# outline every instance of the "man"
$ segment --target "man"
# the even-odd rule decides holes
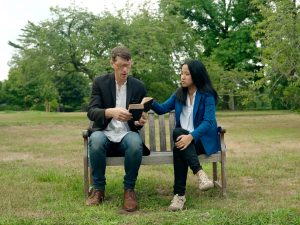
[[[150,153],[146,147],[137,131],[145,124],[146,119],[143,115],[138,121],[131,120],[132,115],[127,109],[129,104],[134,103],[139,103],[146,95],[146,89],[143,83],[129,75],[132,63],[130,54],[127,48],[119,45],[112,50],[111,63],[114,73],[96,77],[93,83],[91,97],[87,115],[90,120],[95,122],[89,140],[89,155],[92,172],[93,187],[91,193],[86,202],[87,205],[98,205],[105,199],[105,188],[106,180],[105,176],[106,164],[106,156],[118,156],[122,155],[125,157],[124,162],[125,173],[124,180],[124,202],[123,206],[124,210],[131,212],[136,210],[138,206],[134,189],[143,155],[149,155]]]

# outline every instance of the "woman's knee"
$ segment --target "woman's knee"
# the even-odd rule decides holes
[[[184,134],[185,135],[190,133],[186,130],[182,128],[175,128],[173,131],[173,140],[176,141],[176,140],[179,136]]]

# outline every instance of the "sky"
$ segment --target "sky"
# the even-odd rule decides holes
[[[8,45],[8,41],[16,42],[18,36],[22,33],[21,29],[26,25],[28,21],[36,23],[52,17],[49,8],[53,6],[65,7],[74,6],[85,8],[89,11],[98,14],[105,10],[109,10],[113,13],[125,6],[127,2],[132,5],[134,10],[145,1],[143,0],[0,0],[0,82],[8,78],[8,74],[9,68],[8,63],[11,58],[14,51],[13,47]]]

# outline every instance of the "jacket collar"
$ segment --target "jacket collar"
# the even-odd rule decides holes
[[[194,103],[193,114],[193,119],[195,119],[195,117],[199,108],[200,102],[201,101],[203,96],[198,89],[196,92]]]
[[[133,91],[132,89],[134,88],[132,84],[132,80],[130,76],[128,76],[127,81],[127,86],[126,101],[126,107],[127,109],[132,95],[132,91]]]
[[[110,88],[112,96],[113,105],[115,106],[116,104],[116,84],[115,80],[114,73],[113,73],[109,75],[110,80],[109,84],[110,82]]]

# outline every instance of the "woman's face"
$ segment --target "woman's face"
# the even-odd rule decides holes
[[[185,63],[182,67],[181,74],[181,83],[182,87],[187,87],[187,88],[192,86],[194,85],[193,82],[192,77],[188,68],[188,65],[186,64]]]

